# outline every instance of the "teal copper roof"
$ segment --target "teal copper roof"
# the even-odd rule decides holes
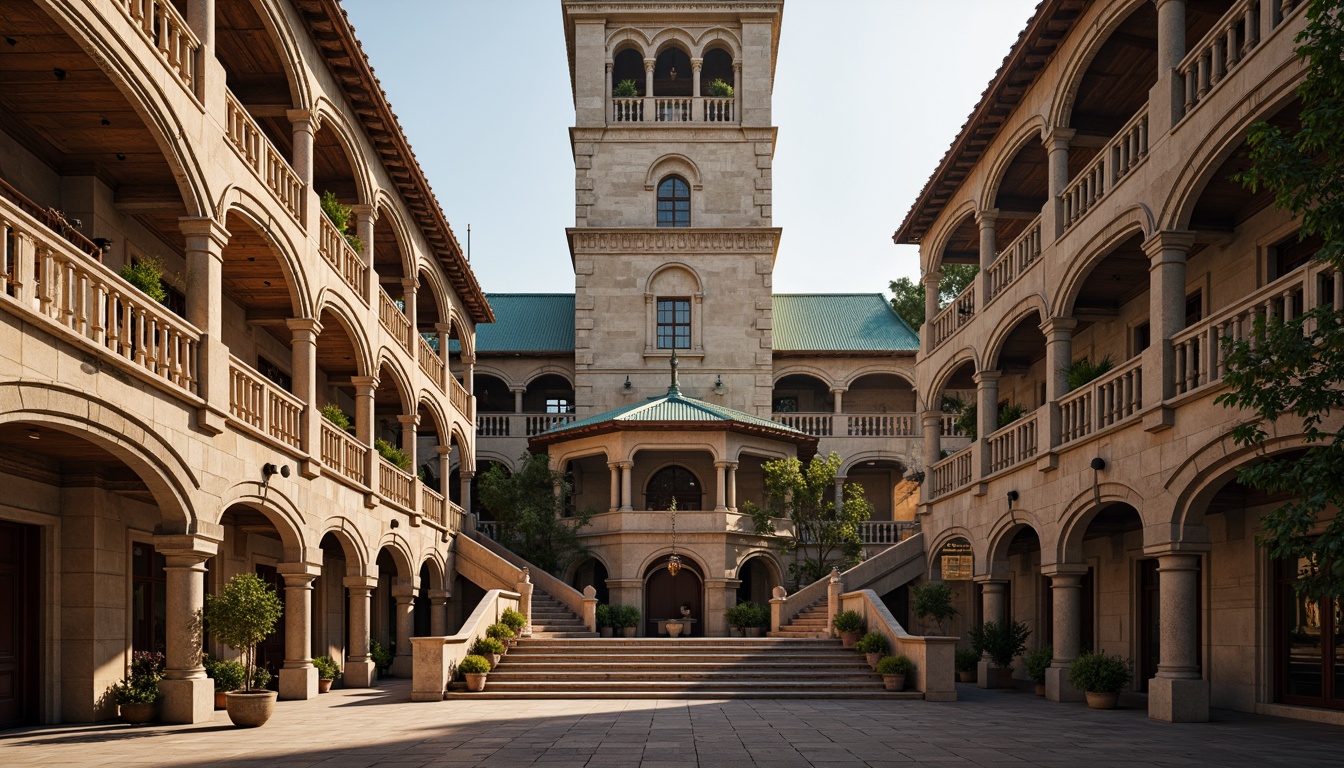
[[[776,352],[913,352],[919,349],[918,335],[895,313],[887,299],[880,294],[778,294],[773,297],[773,347]]]
[[[476,349],[478,354],[484,352],[514,353],[573,352],[575,348],[574,331],[574,294],[543,294],[491,293],[486,295],[497,320],[490,324],[478,324],[476,330]]]

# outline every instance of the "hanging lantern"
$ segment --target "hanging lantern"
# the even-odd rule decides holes
[[[675,577],[682,567],[681,559],[676,550],[676,514],[677,508],[675,495],[671,502],[669,510],[671,515],[671,553],[666,567],[670,575]]]
[[[674,578],[680,570],[682,565],[680,556],[674,553],[669,558],[667,565],[667,570]]]

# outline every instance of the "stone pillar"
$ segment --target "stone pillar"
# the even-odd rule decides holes
[[[833,395],[834,402],[833,405],[833,414],[837,415],[843,413],[843,395],[848,389],[844,387],[832,387],[829,392]]]
[[[356,235],[363,243],[363,252],[360,254],[367,269],[365,290],[367,303],[376,317],[379,310],[379,295],[381,290],[378,277],[374,267],[375,252],[374,247],[375,222],[379,213],[375,206],[366,204],[357,204],[350,206],[356,218]]]
[[[1068,676],[1072,664],[1080,655],[1082,599],[1081,582],[1087,571],[1086,565],[1076,564],[1061,564],[1042,569],[1042,573],[1050,578],[1053,609],[1053,660],[1046,672],[1046,697],[1052,701],[1082,701],[1084,694],[1069,683]]]
[[[1209,718],[1209,685],[1202,677],[1197,661],[1198,594],[1200,554],[1191,552],[1169,552],[1158,555],[1160,626],[1159,666],[1157,674],[1149,683],[1149,718],[1169,722],[1207,722]]]
[[[1038,455],[1062,443],[1062,426],[1059,399],[1069,392],[1065,370],[1072,360],[1072,334],[1078,322],[1071,318],[1048,318],[1040,326],[1046,342],[1046,380],[1047,428],[1038,433]]]
[[[621,479],[621,469],[620,462],[608,462],[610,481],[610,494],[609,492],[610,506],[609,511],[613,512],[618,511],[621,507],[621,490],[622,486]]]
[[[703,120],[704,108],[702,98],[701,79],[703,59],[697,58],[691,60],[692,70],[693,84],[692,121],[699,122]]]
[[[408,678],[412,675],[413,649],[410,641],[413,625],[414,600],[416,591],[415,579],[398,579],[403,583],[394,584],[391,591],[395,604],[395,640],[396,648],[391,671],[394,676]]]
[[[514,414],[522,414],[524,407],[523,400],[525,392],[525,388],[510,387],[510,391],[514,394]]]
[[[358,688],[370,687],[376,681],[376,668],[369,655],[371,632],[371,592],[377,585],[377,578],[369,576],[348,576],[342,581],[349,594],[348,620],[349,624],[349,648],[342,679],[347,687]]]
[[[215,40],[215,0],[188,0],[187,6],[186,19],[188,26],[200,42],[205,56],[214,56]]]
[[[1186,54],[1186,0],[1154,0],[1157,7],[1157,70],[1158,80],[1150,92],[1149,105],[1149,137],[1151,142],[1168,132],[1183,117],[1185,84],[1176,69]]]
[[[285,624],[285,658],[279,677],[279,698],[289,700],[305,700],[317,696],[318,673],[312,662],[311,648],[312,604],[312,581],[321,574],[321,564],[299,563],[281,563],[277,569],[285,580],[285,595],[283,620]]]
[[[715,511],[720,512],[725,512],[727,508],[726,479],[727,462],[714,462],[715,472]]]
[[[633,461],[618,462],[621,470],[621,511],[633,511],[633,502],[632,477]]]
[[[645,76],[644,103],[644,120],[652,122],[656,119],[654,111],[655,105],[653,100],[654,92],[653,88],[654,84],[654,68],[656,63],[656,59],[644,58]]]
[[[229,350],[222,338],[223,317],[222,252],[231,235],[221,224],[211,218],[179,218],[180,229],[185,237],[185,257],[188,273],[193,276],[187,287],[186,306],[187,320],[202,332],[197,361],[199,395],[207,404],[198,411],[198,426],[209,435],[222,433],[230,406],[229,373]]]
[[[926,352],[931,351],[933,347],[933,319],[939,314],[939,304],[941,271],[935,270],[925,274],[922,278],[925,290],[925,322],[921,327],[923,347]]]
[[[613,73],[614,61],[608,60],[605,64],[604,103],[604,124],[610,124],[613,119],[612,93],[613,89]]]
[[[533,633],[532,618],[532,605],[533,585],[530,580],[529,568],[525,567],[519,570],[518,580],[515,585],[515,590],[519,595],[519,611],[524,615],[525,623],[522,634],[529,637]]]
[[[984,623],[1006,621],[1006,592],[1009,585],[1008,581],[976,577],[976,581],[980,583],[982,588],[982,619]],[[986,654],[977,664],[977,685],[981,688],[998,688],[996,676]]]
[[[476,360],[474,353],[470,353],[464,352],[461,356],[461,360],[463,367],[463,386],[469,395],[474,396],[474,364]],[[472,414],[466,414],[469,418],[474,420],[475,414],[475,406],[473,400],[472,410]],[[445,358],[445,371],[449,371]]]
[[[1066,224],[1062,195],[1069,182],[1068,159],[1070,142],[1075,134],[1075,130],[1066,128],[1055,128],[1042,136],[1048,155],[1048,183],[1049,199],[1043,212],[1042,223],[1042,236],[1051,238],[1050,242],[1042,242],[1043,247],[1062,235]]]
[[[162,720],[166,723],[195,723],[212,721],[214,714],[214,688],[201,663],[202,645],[202,630],[201,617],[204,604],[204,588],[205,562],[217,553],[219,540],[198,535],[162,535],[154,537],[154,547],[165,557],[166,585],[165,638],[166,642],[164,679],[158,684],[162,695]]]
[[[734,81],[733,79],[734,91],[734,109],[733,114],[735,118],[739,123],[743,123],[742,108],[742,93],[743,89],[742,72],[742,64],[741,60],[735,59],[733,63]]]
[[[443,375],[439,385],[443,392],[448,392],[450,387],[448,379],[453,377],[449,360],[448,353],[451,337],[451,323],[445,322],[435,323],[434,328],[438,335],[439,347],[439,356],[443,361]],[[475,394],[470,377],[465,385],[469,394]],[[462,358],[465,360],[465,353]]]
[[[461,501],[460,505],[466,513],[472,513],[473,509],[471,489],[471,484],[476,472],[465,467],[459,467],[460,483],[460,497]]]
[[[292,168],[299,179],[317,198],[321,193],[312,189],[313,175],[314,140],[320,123],[320,117],[315,113],[308,110],[289,110],[285,113],[292,125],[293,152],[291,158]]]
[[[979,227],[979,271],[976,277],[976,311],[980,311],[988,302],[990,298],[989,283],[989,269],[997,258],[996,233],[996,224],[999,213],[999,209],[988,209],[976,212],[976,217]]]
[[[447,635],[447,616],[448,604],[452,594],[446,590],[428,590],[430,618],[430,635],[434,637],[442,637]]]
[[[973,378],[977,386],[977,435],[976,444],[984,446],[987,437],[998,429],[998,386],[1002,373],[996,370],[987,370],[976,373]],[[978,476],[983,477],[989,473],[989,450],[981,450]]]
[[[418,280],[413,277],[401,279],[401,283],[403,291],[403,312],[409,321],[411,329],[411,347],[408,351],[413,359],[418,359],[420,351],[419,336],[419,329],[417,319],[417,300]]]
[[[397,418],[401,426],[401,450],[409,454],[412,459],[412,465],[411,474],[416,474],[416,470],[419,464],[419,459],[416,454],[418,427],[420,418],[418,413],[397,415]]]
[[[356,410],[355,423],[357,440],[366,447],[364,468],[366,483],[372,492],[370,497],[378,492],[378,453],[373,449],[375,426],[375,407],[374,394],[378,385],[378,378],[370,376],[353,376],[351,381],[356,391]],[[377,503],[375,499],[366,499],[366,505]]]
[[[836,614],[840,612],[841,595],[844,591],[844,585],[838,569],[833,567],[828,579],[827,592],[827,622],[826,629],[827,635],[833,637],[837,635],[832,624]]]
[[[840,475],[836,475],[834,482],[834,504],[837,512],[843,508],[844,498],[844,484],[847,477]]]
[[[921,412],[923,441],[924,501],[930,500],[932,476],[931,468],[941,460],[941,453],[942,411],[937,409],[932,409]]]
[[[450,498],[451,458],[451,445],[438,445],[435,449],[439,462],[439,474],[442,479],[441,491],[446,499]],[[467,508],[466,504],[460,504],[465,511]]]
[[[738,466],[738,462],[728,462],[727,467],[726,490],[727,496],[726,501],[726,505],[729,511],[737,512],[737,500],[736,471]]]
[[[1150,347],[1143,352],[1142,390],[1144,411],[1149,411],[1175,395],[1176,362],[1171,337],[1185,328],[1186,280],[1186,256],[1193,243],[1193,233],[1163,231],[1154,234],[1142,245],[1150,260]],[[1171,426],[1171,414],[1164,408],[1160,408],[1145,416],[1144,426],[1151,431]]]
[[[582,611],[582,618],[584,625],[589,632],[598,632],[595,612],[599,601],[597,600],[595,587],[590,584],[585,586],[582,592],[583,596]]]
[[[779,632],[784,623],[783,620],[783,611],[787,598],[787,590],[782,586],[775,586],[772,591],[772,596],[769,602],[771,611],[771,619],[770,632]]]
[[[307,456],[299,462],[298,470],[305,477],[311,478],[320,475],[321,440],[320,433],[321,420],[317,384],[316,346],[322,327],[317,321],[303,318],[291,318],[286,321],[292,335],[293,379],[293,394],[304,403],[300,425],[300,445]]]

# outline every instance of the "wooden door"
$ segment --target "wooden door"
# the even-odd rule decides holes
[[[285,653],[285,634],[286,622],[283,614],[276,626],[276,631],[257,647],[257,666],[266,668],[272,675],[272,687],[278,686],[278,674],[283,665]],[[256,568],[257,575],[275,590],[283,602],[285,596],[283,578],[274,566],[258,564]]]
[[[0,729],[36,722],[38,712],[39,638],[39,527],[0,522]]]

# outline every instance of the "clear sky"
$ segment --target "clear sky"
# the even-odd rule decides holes
[[[774,165],[773,222],[784,230],[773,283],[777,292],[884,292],[891,279],[918,274],[917,250],[893,245],[890,238],[1031,15],[1036,0],[786,0],[773,102],[779,136]],[[463,247],[471,224],[472,268],[487,292],[571,292],[574,282],[563,230],[573,224],[573,168],[567,132],[574,118],[559,0],[342,0],[366,52]]]

